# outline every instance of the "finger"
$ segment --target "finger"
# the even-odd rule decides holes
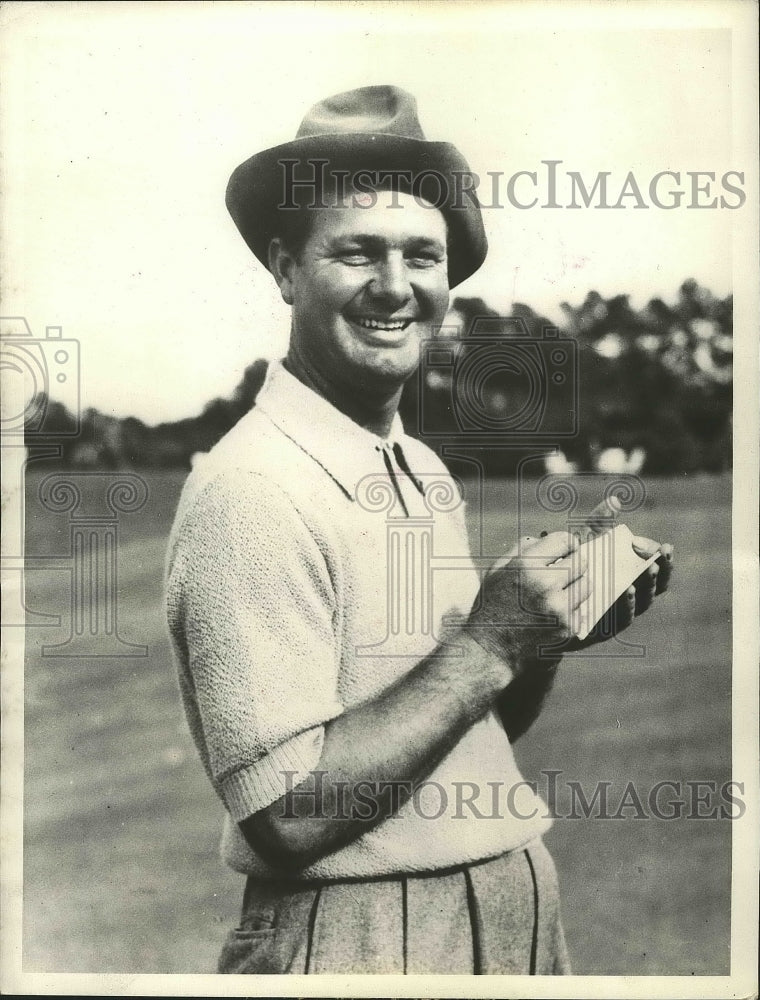
[[[594,535],[599,535],[615,527],[621,508],[620,502],[615,495],[607,497],[596,506],[586,518],[586,524]]]
[[[543,530],[542,532],[541,530],[539,537],[542,539],[548,536],[549,532],[545,530]],[[575,533],[579,539],[579,541],[583,541],[580,537],[580,532]]]
[[[575,637],[585,631],[590,621],[591,610],[590,603],[586,600],[573,609],[572,618],[572,630]],[[585,641],[589,640],[594,630],[591,630]]]
[[[588,554],[580,547],[560,559],[552,559],[547,566],[543,556],[538,562],[533,562],[534,551],[522,563],[522,570],[528,574],[539,588],[547,593],[554,592],[560,593],[568,590],[577,579],[586,577],[588,573]],[[547,569],[552,572],[547,574]]]
[[[600,640],[606,639],[623,631],[631,625],[636,612],[636,589],[632,584],[621,596],[605,614],[592,632]]]
[[[526,535],[521,537],[518,543],[518,549],[523,554],[531,550],[540,539],[538,537],[530,535]]]
[[[569,532],[553,532],[538,540],[530,549],[529,554],[531,561],[535,560],[541,564],[548,565],[567,556],[578,548],[580,544],[579,537]]]
[[[569,591],[554,591],[545,597],[545,607],[546,611],[557,619],[555,627],[567,632],[569,636],[575,632],[574,610],[570,607]]]
[[[588,573],[576,579],[568,588],[562,592],[568,595],[569,605],[570,609],[574,611],[587,601],[592,589],[591,577]]]
[[[635,614],[639,615],[646,611],[651,605],[654,599],[656,592],[657,579],[659,568],[656,563],[643,572],[635,583],[636,599],[636,607]]]
[[[634,582],[636,586],[646,586],[649,580],[655,580],[659,572],[659,564],[655,561],[643,570]]]
[[[622,631],[630,626],[636,613],[637,592],[635,586],[630,586],[618,600],[615,604],[614,609],[614,627],[616,633]]]
[[[661,550],[661,545],[654,540],[641,536],[634,536],[632,540],[634,551],[641,557],[647,559],[654,555]]]
[[[590,618],[591,609],[589,603],[589,594],[588,577],[583,577],[569,588],[563,591],[555,591],[546,597],[546,610],[557,618],[558,627],[566,629],[570,635],[574,636],[585,630],[584,627]]]
[[[656,593],[660,594],[667,591],[669,583],[673,570],[673,546],[669,544],[663,544],[661,556],[657,559],[657,564],[659,568],[659,573],[657,579]]]
[[[561,589],[567,589],[579,579],[587,576],[589,567],[589,558],[587,549],[579,548],[568,556],[554,563],[553,566],[563,567],[567,567],[567,574],[563,581]]]
[[[548,609],[553,613],[559,615],[563,620],[572,624],[574,614],[588,599],[592,589],[590,576],[586,574],[576,579],[572,584],[564,588],[546,591],[544,597]]]

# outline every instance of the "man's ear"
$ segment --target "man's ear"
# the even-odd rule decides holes
[[[276,237],[271,240],[268,251],[268,259],[269,269],[279,287],[283,300],[289,305],[293,305],[293,269],[296,262],[290,251],[286,248],[281,239]]]

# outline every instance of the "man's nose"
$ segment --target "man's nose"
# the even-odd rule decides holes
[[[412,297],[413,293],[406,264],[403,255],[399,254],[390,254],[378,263],[376,271],[370,286],[370,291],[375,297],[393,305],[399,305],[404,303]]]

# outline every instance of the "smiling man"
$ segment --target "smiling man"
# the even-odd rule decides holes
[[[448,306],[447,229],[443,214],[417,196],[382,189],[371,199],[346,198],[330,208],[316,211],[305,245],[292,250],[282,238],[274,238],[269,249],[269,267],[286,302],[292,306],[292,330],[286,366],[297,377],[365,427],[384,437],[388,435],[404,384],[419,364],[420,345],[443,321]]]
[[[554,867],[540,837],[550,824],[543,802],[522,782],[510,745],[537,713],[559,661],[539,656],[540,645],[564,642],[579,629],[581,608],[589,593],[588,566],[574,555],[578,540],[561,532],[533,540],[482,579],[470,559],[461,496],[435,453],[405,434],[396,411],[404,383],[418,365],[421,341],[433,335],[446,314],[450,289],[474,272],[485,258],[486,242],[478,204],[460,195],[468,166],[453,146],[424,139],[410,94],[380,85],[335,96],[311,108],[294,141],[258,154],[236,169],[228,186],[227,205],[245,240],[276,281],[292,312],[290,346],[284,362],[272,364],[255,406],[193,471],[184,490],[173,529],[168,560],[168,613],[187,718],[207,772],[227,811],[221,849],[228,864],[246,876],[240,925],[228,934],[218,968],[225,973],[567,973]],[[665,584],[656,567],[621,602],[619,623],[625,625]],[[417,556],[428,544],[447,559],[448,570],[426,575]],[[540,627],[524,623],[527,611],[545,615]]]

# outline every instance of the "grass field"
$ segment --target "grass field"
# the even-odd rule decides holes
[[[183,476],[179,474],[145,473],[151,495],[145,508],[119,520],[119,630],[124,640],[149,646],[146,658],[41,657],[41,645],[64,641],[69,631],[69,573],[64,569],[36,569],[27,574],[27,606],[34,611],[62,616],[61,627],[28,629],[25,692],[24,970],[28,972],[212,972],[224,934],[238,915],[243,879],[223,866],[216,851],[222,810],[203,773],[181,713],[162,609],[162,569],[165,541]],[[561,771],[559,788],[576,779],[589,797],[596,782],[608,781],[612,813],[630,780],[643,800],[658,781],[722,783],[730,778],[731,751],[730,572],[730,478],[694,477],[648,483],[648,501],[629,521],[637,532],[676,543],[677,569],[671,592],[625,634],[626,642],[645,644],[645,655],[567,659],[542,717],[516,747],[524,774],[546,787],[545,770]],[[546,839],[560,872],[565,924],[575,972],[590,974],[727,974],[729,970],[731,823],[724,819],[636,819],[628,808],[621,819],[557,819]],[[28,474],[27,542],[30,555],[66,554],[69,542],[68,516],[45,513],[36,495],[40,474]],[[483,523],[470,525],[496,551],[515,529],[513,483],[492,483],[485,502]],[[544,523],[529,510],[521,530],[534,531]]]

